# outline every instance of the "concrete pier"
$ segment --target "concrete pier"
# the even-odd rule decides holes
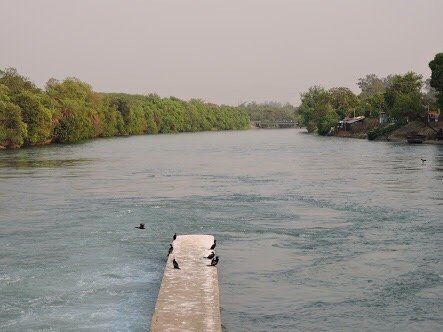
[[[213,243],[214,237],[210,235],[179,235],[173,243],[173,253],[168,257],[151,325],[151,332],[166,331],[221,331],[218,278],[217,267],[209,267],[211,260],[204,258],[211,253],[209,249]],[[174,257],[178,263],[181,269],[174,269],[172,263]],[[169,247],[165,246],[165,256]]]

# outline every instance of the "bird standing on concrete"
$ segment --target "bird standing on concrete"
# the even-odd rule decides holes
[[[174,269],[180,269],[180,268],[176,260],[175,259],[174,257],[173,262]]]
[[[215,266],[217,265],[219,261],[219,257],[217,256],[213,259],[212,260],[210,265],[207,266]]]
[[[214,251],[212,251],[212,253],[205,258],[209,259],[213,259],[215,255]]]
[[[214,242],[210,249],[211,250],[215,249],[216,245],[216,240],[214,240]]]
[[[177,236],[177,235],[175,232],[173,236],[173,241],[176,240]]]
[[[139,223],[141,224],[137,227],[134,227],[140,229],[145,229],[144,223]]]
[[[173,247],[171,243],[170,246],[168,253],[168,257],[173,251]]]

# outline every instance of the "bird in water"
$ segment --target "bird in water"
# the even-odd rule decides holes
[[[173,241],[176,240],[177,236],[177,233],[174,233],[173,237]]]
[[[168,253],[168,257],[173,251],[173,247],[171,243],[170,246]]]
[[[140,229],[145,229],[145,227],[144,223],[139,223],[141,224],[137,227],[134,227]]]
[[[217,255],[216,257],[212,259],[212,260],[210,265],[207,266],[215,266],[217,265],[219,261],[219,257]]]
[[[212,253],[205,258],[209,259],[213,259],[215,255],[214,251],[212,251]]]
[[[421,158],[422,164],[425,164],[423,163],[427,160],[422,158]]]
[[[214,240],[214,242],[210,249],[211,250],[215,249],[216,245],[216,240]]]
[[[176,260],[175,259],[174,257],[173,262],[174,269],[180,269],[180,268]]]

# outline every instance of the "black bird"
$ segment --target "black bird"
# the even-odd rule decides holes
[[[214,242],[210,249],[211,250],[215,249],[216,245],[216,240],[214,240]]]
[[[137,227],[134,227],[140,229],[145,229],[145,227],[144,223],[139,223],[141,224]]]
[[[214,258],[215,254],[213,250],[212,253],[205,258],[210,259]]]
[[[173,262],[174,269],[180,269],[180,268],[176,260],[175,259],[174,257]]]
[[[173,247],[171,243],[170,246],[168,253],[168,257],[173,251]]]
[[[177,235],[175,232],[173,236],[173,241],[176,240],[177,236]]]
[[[427,160],[426,159],[422,159],[421,157],[422,164],[425,164],[423,163]]]
[[[217,255],[216,257],[212,259],[212,260],[210,265],[207,266],[215,266],[217,265],[219,261],[219,257]]]

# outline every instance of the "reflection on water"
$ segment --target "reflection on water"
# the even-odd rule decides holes
[[[22,156],[12,156],[9,158],[2,158],[0,161],[0,168],[18,168],[22,169],[31,168],[52,168],[67,167],[71,167],[91,162],[92,159],[58,159],[37,160]]]
[[[228,331],[327,331],[342,330],[375,331],[438,331],[442,329],[443,281],[442,258],[443,146],[398,144],[318,137],[295,130],[263,130],[132,137],[94,140],[81,144],[0,152],[0,330],[147,330],[153,312],[165,262],[165,256],[172,233],[213,233],[218,240],[217,253],[221,258],[219,269],[223,326]],[[146,231],[133,229],[141,222],[145,223]],[[420,158],[428,159],[423,165]]]
[[[27,168],[48,168],[67,167],[71,167],[89,163],[93,160],[89,159],[58,159],[36,160],[31,159],[22,156],[17,158],[14,157],[2,159],[0,162],[0,168],[26,169]]]

